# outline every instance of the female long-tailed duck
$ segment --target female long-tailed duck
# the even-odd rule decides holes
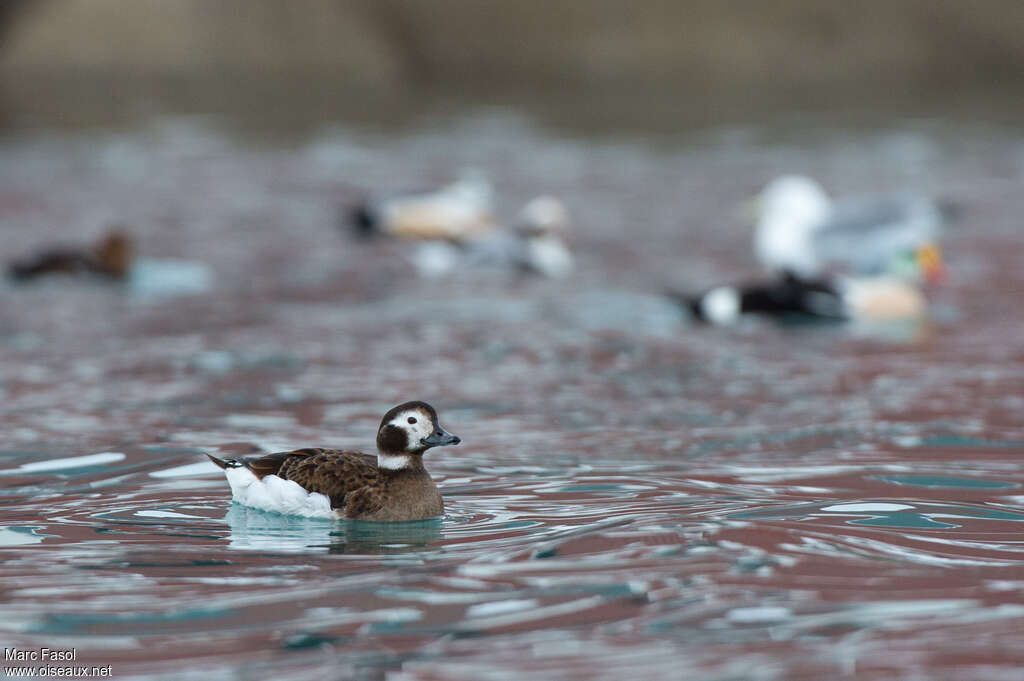
[[[310,448],[237,459],[221,459],[208,454],[209,458],[224,471],[231,487],[233,500],[241,504],[265,510],[310,517],[335,517],[371,521],[407,521],[437,517],[443,515],[443,500],[436,485],[423,465],[422,456],[431,447],[460,444],[460,438],[447,432],[439,425],[435,409],[425,402],[411,401],[392,408],[383,417],[376,438],[378,452],[376,457],[356,451]]]

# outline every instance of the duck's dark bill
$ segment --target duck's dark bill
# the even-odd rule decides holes
[[[459,437],[449,433],[438,427],[435,432],[428,436],[421,439],[421,443],[429,447],[460,444],[461,440]]]

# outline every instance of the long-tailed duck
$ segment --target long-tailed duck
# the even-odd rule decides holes
[[[906,260],[911,257],[917,261],[915,269],[931,282],[939,280],[943,272],[941,257],[937,244],[940,228],[959,211],[954,204],[936,202],[925,196],[896,196],[833,202],[815,180],[804,176],[788,175],[775,179],[764,188],[758,200],[760,212],[754,238],[755,254],[762,265],[772,272],[788,271],[805,280],[820,276],[831,266],[838,265],[856,275],[901,274]]]
[[[93,244],[86,248],[60,247],[46,249],[33,256],[13,262],[9,266],[9,273],[12,278],[19,280],[28,280],[51,274],[89,274],[120,280],[126,277],[132,264],[134,247],[131,237],[122,228],[112,228]]]
[[[493,209],[493,188],[488,180],[478,172],[466,170],[458,180],[436,190],[399,195],[388,198],[367,201],[357,206],[350,215],[350,223],[356,234],[362,236],[386,236],[396,238],[457,240],[485,233],[496,225]]]
[[[215,464],[224,470],[232,491],[233,500],[241,504],[265,510],[310,517],[335,517],[371,521],[406,521],[436,517],[443,514],[443,500],[436,485],[423,465],[422,456],[431,447],[460,444],[460,438],[445,431],[439,424],[434,408],[422,401],[410,401],[392,408],[383,417],[376,438],[378,452],[376,457],[356,451],[311,448],[236,459],[221,459],[207,454]]]

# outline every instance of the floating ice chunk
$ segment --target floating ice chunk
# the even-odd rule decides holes
[[[837,512],[890,512],[913,509],[913,506],[904,504],[888,503],[851,503],[845,504],[832,505],[821,509],[822,511]]]
[[[146,297],[155,297],[185,295],[205,292],[212,287],[213,277],[211,269],[203,263],[183,260],[156,260],[140,258],[133,265],[129,275],[129,288],[136,295]]]
[[[117,452],[104,452],[83,456],[48,460],[25,463],[15,469],[0,470],[0,475],[5,475],[71,469],[119,461],[125,459],[125,454]]]
[[[231,371],[235,367],[235,362],[231,353],[223,351],[204,351],[195,356],[194,362],[197,367],[202,370],[207,372],[221,374]]]
[[[535,599],[515,599],[494,602],[482,603],[470,606],[466,611],[466,616],[470,618],[477,617],[486,617],[535,608],[539,605]]]
[[[780,606],[755,606],[751,607],[746,607],[734,608],[727,613],[726,618],[728,622],[736,624],[746,624],[763,623],[783,621],[792,617],[792,612],[788,607]]]
[[[135,513],[136,516],[141,517],[164,518],[202,519],[202,517],[168,511],[156,510],[142,510]]]
[[[0,547],[6,547],[26,545],[42,543],[45,537],[41,535],[36,534],[33,528],[19,527],[0,527]]]

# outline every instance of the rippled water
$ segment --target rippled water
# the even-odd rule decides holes
[[[401,133],[330,131],[288,146],[232,139],[206,124],[173,120],[122,133],[24,135],[1,142],[0,223],[8,256],[53,239],[87,238],[113,219],[133,226],[151,268],[126,288],[59,281],[3,288],[0,327],[2,416],[0,566],[3,645],[26,649],[75,647],[81,664],[112,665],[114,678],[449,679],[1015,679],[1024,661],[1024,346],[1021,210],[1024,135],[1008,130],[914,122],[884,130],[719,131],[678,140],[571,139],[496,116]],[[949,283],[932,295],[935,321],[911,327],[777,326],[756,321],[728,331],[695,327],[660,293],[667,288],[698,288],[750,272],[749,231],[735,210],[766,178],[799,169],[849,191],[906,187],[952,195],[967,206],[965,221],[948,236]],[[496,178],[506,215],[535,192],[561,194],[572,207],[579,273],[563,283],[472,271],[427,284],[408,271],[400,245],[351,243],[336,231],[338,208],[368,189],[444,181],[465,164],[480,167]],[[396,402],[428,399],[465,443],[427,456],[448,505],[444,520],[387,526],[285,517],[234,506],[222,476],[202,451],[243,452],[319,444],[368,448],[381,413]]]

